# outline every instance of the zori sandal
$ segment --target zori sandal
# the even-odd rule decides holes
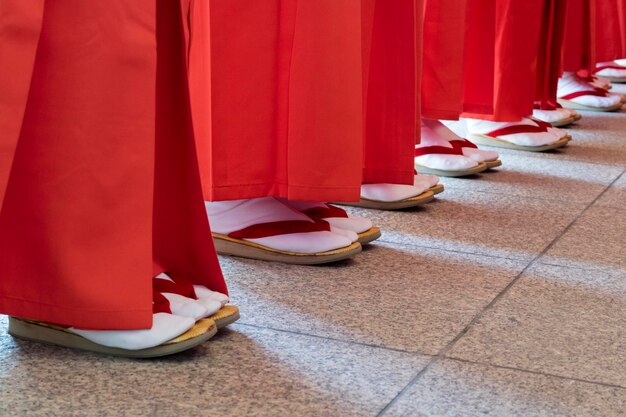
[[[406,184],[389,184],[385,183],[373,184],[363,184],[361,187],[361,198],[359,202],[347,202],[335,203],[343,205],[370,209],[385,210],[397,210],[410,208],[420,206],[434,200],[434,194],[430,189],[438,180],[432,182],[432,177],[421,179],[421,175],[414,175],[414,185]]]
[[[206,203],[208,215],[211,220],[212,234],[218,254],[228,255],[260,260],[306,265],[323,264],[347,259],[361,252],[361,245],[343,234],[333,232],[330,223],[323,220],[313,219],[301,212],[285,204],[274,196],[255,199],[212,203]]]
[[[507,122],[494,122],[483,120],[471,119],[467,119],[467,125],[468,137],[472,142],[490,146],[519,150],[535,152],[545,151],[562,147],[566,145],[571,140],[571,136],[562,130],[553,128],[550,124],[536,120],[525,118],[518,122],[511,123]]]
[[[626,67],[618,64],[618,63],[614,61],[612,62],[597,63],[595,74],[614,83],[626,83]]]
[[[474,175],[483,172],[489,168],[485,162],[478,162],[464,155],[461,150],[453,147],[437,146],[425,146],[415,148],[415,169],[421,174],[430,174],[438,176],[451,177],[461,177]],[[440,158],[443,155],[450,155],[455,156],[454,160]]]
[[[325,232],[335,238],[339,237],[347,239],[330,231],[330,225],[325,222],[315,222],[317,229],[313,230],[311,224],[301,224],[298,220],[275,223],[268,223],[251,226],[225,235],[213,232],[213,239],[215,243],[215,248],[220,255],[229,255],[238,257],[300,265],[316,265],[339,261],[350,258],[362,251],[361,244],[348,241],[342,242],[342,247],[318,251],[308,252],[306,243],[301,242],[307,240],[306,234],[318,232]],[[255,242],[255,240],[268,239],[279,236],[284,238],[283,242],[288,246],[292,245],[300,249],[278,249]],[[320,236],[316,236],[322,245],[331,239]]]
[[[609,112],[618,110],[624,105],[622,96],[610,93],[605,89],[594,87],[586,78],[582,78],[576,74],[571,72],[565,72],[558,82],[558,87],[557,91],[558,103],[564,107],[576,110],[581,110],[601,112]]]
[[[9,316],[9,334],[16,338],[93,352],[103,354],[131,358],[154,358],[178,353],[195,347],[207,341],[217,333],[217,327],[214,321],[210,319],[203,319],[195,323],[193,319],[174,316],[175,319],[187,319],[174,327],[179,329],[178,335],[153,346],[147,346],[152,343],[142,344],[142,341],[151,330],[107,331],[81,331],[38,321],[28,320]],[[131,349],[103,344],[111,333],[128,333],[130,338],[136,344],[136,348]],[[166,325],[171,325],[165,317],[173,315],[164,313],[156,313],[153,326]],[[179,324],[184,324],[183,328]]]

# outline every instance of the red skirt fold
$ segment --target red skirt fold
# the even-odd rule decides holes
[[[626,0],[601,0],[596,2],[596,32],[596,60],[599,62],[606,62],[626,58]]]
[[[361,74],[361,3],[350,0],[282,1],[212,0],[197,3],[196,14],[210,16],[211,30],[193,34],[190,59],[193,110],[198,119],[204,119],[197,131],[202,140],[199,148],[204,195],[207,200],[223,200],[260,197],[272,195],[294,199],[317,200],[354,200],[359,198],[362,175],[363,145],[362,83]],[[196,53],[210,50],[210,66],[200,63]],[[210,106],[197,106],[202,96],[210,96]]]
[[[562,69],[568,72],[575,72],[581,70],[593,72],[597,61],[596,42],[596,0],[567,0],[567,10]],[[609,1],[613,0],[601,0],[600,2]]]
[[[423,118],[453,120],[458,118],[463,111],[464,77],[464,61],[467,29],[466,24],[467,20],[468,0],[427,0],[424,14],[423,47],[423,64],[421,96],[422,103],[421,114]]]
[[[563,53],[563,41],[564,43],[568,0],[544,0],[543,14],[538,55],[537,74],[535,90],[535,103],[539,105],[541,109],[548,110],[556,109],[558,80],[561,74]]]
[[[365,129],[363,182],[368,183],[383,183],[414,184],[414,147],[419,138],[420,89],[422,46],[422,27],[424,2],[420,0],[366,0],[363,15],[363,58]]]
[[[7,184],[0,217],[0,313],[93,329],[126,329],[149,328],[152,320],[152,281],[154,264],[174,275],[225,293],[226,289],[212,243],[201,194],[187,90],[184,28],[189,4],[160,0],[91,2],[64,0],[25,3],[15,0],[0,8],[0,92],[10,91],[11,95],[0,95],[0,108],[10,108],[15,119],[10,122],[1,111],[2,124],[12,128],[1,132],[0,143],[3,149],[0,185]]]
[[[518,1],[514,0],[469,0],[465,74],[465,117],[469,117],[500,121],[515,121],[532,113],[534,97],[540,31],[542,22],[543,0]]]
[[[197,119],[196,130],[202,139],[198,142],[204,197],[212,201],[277,196],[293,199],[325,201],[354,201],[360,199],[360,187],[363,182],[413,183],[413,157],[418,121],[422,1],[410,0],[389,1],[367,0],[360,2],[349,0],[271,0],[260,2],[245,0],[212,0],[196,4],[195,14],[210,16],[211,30],[191,33],[190,65],[193,111]],[[210,63],[200,58],[207,52],[211,55]]]

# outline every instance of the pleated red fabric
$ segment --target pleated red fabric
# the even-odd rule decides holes
[[[593,72],[598,59],[596,49],[596,0],[567,0],[567,6],[566,25],[565,32],[562,69],[569,72],[575,72],[581,70]]]
[[[238,0],[212,0],[196,3],[195,15],[209,15],[212,31],[192,34],[190,62],[193,110],[198,119],[205,119],[197,126],[203,145],[199,149],[204,192],[206,200],[223,200],[260,197],[272,195],[293,199],[316,200],[354,200],[359,198],[362,179],[363,133],[361,60],[361,2],[349,0],[272,0],[260,1]],[[210,50],[210,66],[201,64],[195,52]],[[198,105],[198,100],[211,105]]]
[[[465,69],[464,65],[468,12],[468,0],[426,0],[423,35],[423,66],[421,96],[422,103],[421,114],[424,118],[452,120],[458,119],[463,110],[464,76]]]
[[[542,22],[538,55],[537,74],[535,90],[535,103],[540,109],[547,110],[554,110],[557,106],[557,94],[558,80],[561,74],[563,53],[563,42],[564,42],[568,0],[544,0]]]
[[[626,58],[626,0],[601,0],[596,2],[596,50],[598,62],[606,62]]]
[[[216,201],[274,196],[297,200],[338,201],[354,201],[360,199],[360,187],[363,182],[413,183],[413,150],[417,133],[419,99],[415,95],[419,92],[422,0],[401,0],[397,1],[367,0],[360,2],[349,0],[270,0],[259,2],[244,0],[213,0],[197,3],[194,14],[211,16],[211,31],[197,32],[191,34],[190,65],[193,111],[197,118],[196,131],[204,139],[198,142],[204,195],[207,200]],[[210,64],[195,55],[210,52]]]
[[[363,76],[365,124],[363,183],[381,183],[414,184],[414,153],[415,143],[419,141],[420,96],[422,64],[422,44],[424,4],[423,0],[363,0]]]
[[[465,110],[464,117],[477,118],[499,121],[515,121],[532,113],[534,97],[538,50],[543,8],[543,0],[468,0],[468,24],[465,71]]]
[[[215,253],[202,198],[187,91],[184,26],[188,23],[188,1],[157,0],[90,2],[78,0],[35,1],[6,0],[0,8],[0,140],[0,189],[4,196],[0,218],[0,313],[89,329],[129,329],[150,328],[152,319],[152,280],[154,264],[173,275],[225,293],[226,288]]]

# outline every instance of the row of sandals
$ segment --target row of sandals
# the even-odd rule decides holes
[[[363,246],[381,237],[381,230],[366,218],[349,215],[340,205],[382,210],[398,210],[426,204],[445,189],[438,178],[469,176],[503,165],[497,151],[480,149],[476,145],[540,152],[565,147],[573,138],[561,128],[582,119],[578,111],[616,111],[625,104],[622,96],[610,92],[611,82],[626,82],[626,51],[611,46],[622,43],[623,30],[607,33],[603,39],[595,28],[620,15],[611,9],[616,3],[591,0],[489,0],[419,0],[341,2],[336,0],[247,2],[176,2],[158,0],[155,14],[157,54],[155,63],[144,23],[133,20],[126,0],[111,0],[117,7],[95,4],[86,9],[45,1],[44,30],[31,20],[34,12],[15,2],[9,18],[24,15],[17,25],[30,24],[32,55],[16,52],[13,61],[24,60],[34,76],[16,79],[24,84],[22,105],[26,108],[25,126],[36,132],[39,143],[66,144],[62,153],[72,158],[50,158],[49,176],[60,163],[64,190],[71,188],[73,163],[97,155],[102,166],[116,166],[111,147],[101,147],[132,130],[134,139],[114,143],[121,148],[130,143],[154,144],[154,137],[134,127],[157,125],[157,165],[150,160],[139,167],[156,171],[155,192],[157,209],[174,201],[190,201],[190,209],[160,213],[158,221],[168,223],[167,232],[154,234],[164,241],[152,280],[152,312],[150,318],[136,277],[110,276],[111,298],[123,293],[129,304],[126,313],[105,313],[110,306],[84,310],[80,316],[58,301],[92,289],[82,284],[90,269],[66,268],[60,273],[8,276],[0,285],[0,313],[10,314],[9,332],[16,337],[114,355],[144,357],[168,355],[199,345],[239,318],[239,309],[231,304],[215,253],[268,261],[310,265],[337,261],[358,255]],[[99,199],[111,191],[111,207],[124,206],[128,229],[154,213],[139,211],[136,195],[116,190],[103,171],[95,169],[84,178],[98,178]],[[103,244],[69,248],[77,253],[106,246],[108,263],[124,257],[145,265],[148,255],[119,237]],[[92,39],[90,29],[74,23],[96,20],[105,34],[97,40],[109,53],[98,57],[99,69],[84,65],[83,58],[99,51],[81,44],[81,39]],[[79,288],[55,288],[53,302],[43,290],[27,303],[33,288],[49,288],[36,279],[70,279]],[[2,270],[26,272],[40,261],[20,263],[29,256],[5,256]],[[49,184],[11,175],[21,192],[34,192]],[[65,192],[40,192],[38,198],[55,197],[54,204],[40,203],[41,209],[65,205]],[[156,114],[141,115],[137,103],[155,104],[152,75],[157,74]],[[148,44],[145,67],[137,48],[130,66],[122,50]],[[462,138],[440,121],[465,119],[466,133]],[[129,151],[114,153],[116,158],[153,158],[153,152]],[[76,216],[84,200],[74,201],[56,215]],[[66,239],[55,236],[55,252],[64,254]],[[116,124],[92,116],[90,112],[118,116]],[[73,81],[77,75],[92,82],[87,90]],[[215,249],[196,236],[211,233]],[[71,228],[96,229],[80,222]],[[44,227],[22,233],[47,233]],[[194,217],[201,202],[203,219]],[[96,294],[81,294],[80,299],[98,298]],[[18,158],[14,170],[29,162]],[[25,222],[17,212],[11,223]],[[197,201],[201,186],[205,202]],[[134,42],[132,27],[142,42]],[[141,320],[131,315],[142,310]],[[117,31],[123,21],[127,31]]]

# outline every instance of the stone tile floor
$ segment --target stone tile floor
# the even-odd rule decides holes
[[[626,115],[624,111],[610,114],[589,114],[571,130],[575,140],[565,150],[542,154],[502,150],[503,168],[469,179],[442,179],[448,190],[437,201],[422,209],[391,213],[353,209],[355,213],[369,216],[385,230],[382,239],[352,261],[321,267],[300,267],[226,258],[221,260],[232,290],[233,301],[241,306],[242,320],[200,348],[170,358],[148,361],[115,359],[14,340],[5,333],[0,334],[0,416],[305,416],[626,416]],[[6,327],[6,317],[0,317],[0,328]]]

